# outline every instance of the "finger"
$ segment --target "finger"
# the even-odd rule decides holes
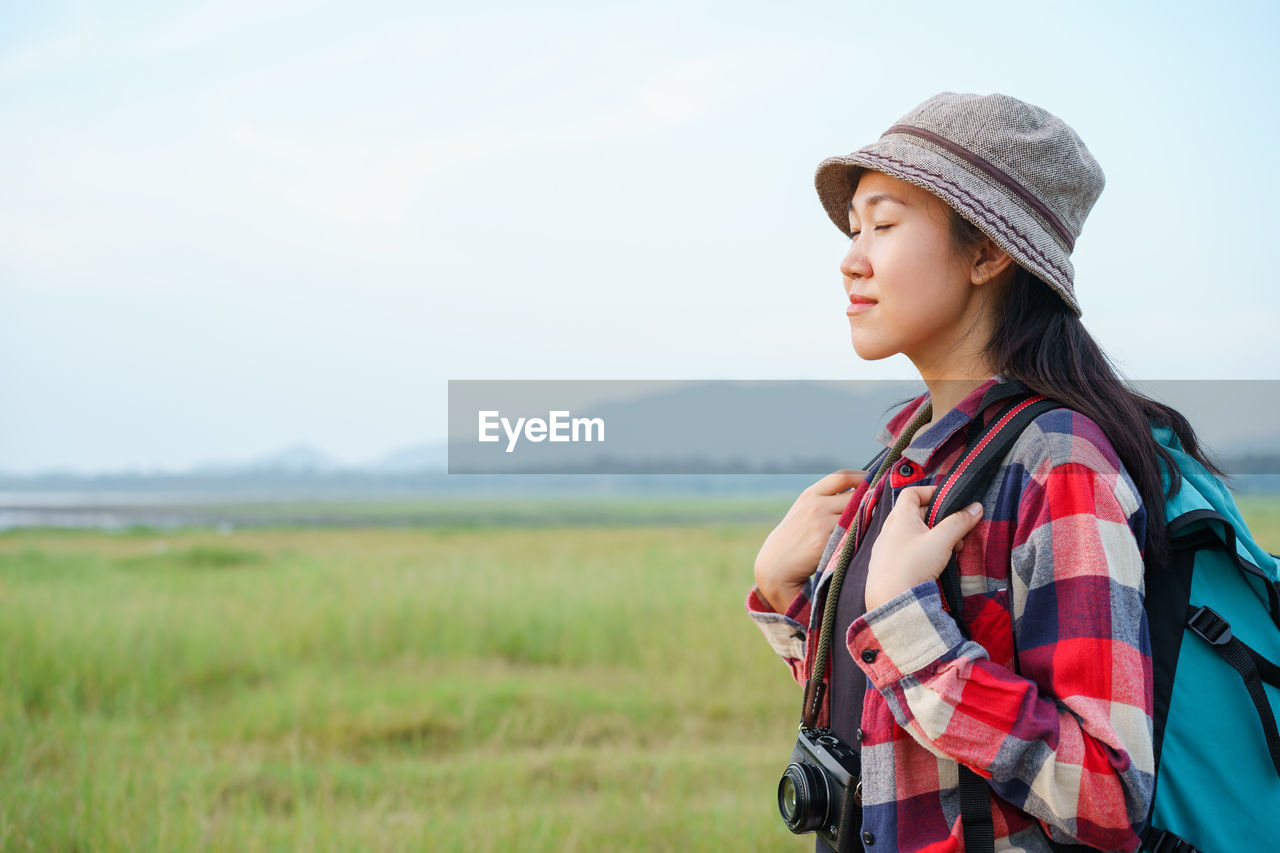
[[[898,494],[886,520],[886,524],[900,525],[906,523],[905,519],[911,519],[910,527],[921,530],[927,530],[926,515],[930,499],[935,489],[934,485],[903,488]]]
[[[943,540],[949,548],[957,549],[961,541],[981,520],[983,509],[981,502],[975,502],[951,514],[934,526],[931,531],[931,535]]]
[[[867,475],[866,471],[851,469],[841,469],[825,476],[816,482],[811,487],[815,493],[826,495],[834,495],[855,487],[861,483]]]
[[[842,492],[832,495],[824,495],[817,498],[825,513],[839,515],[848,507],[852,500],[852,495],[848,492]]]
[[[927,505],[936,489],[936,484],[926,486],[915,486],[902,489],[895,500],[895,507],[905,504],[914,509],[918,509]]]

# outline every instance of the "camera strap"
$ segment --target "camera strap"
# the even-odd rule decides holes
[[[860,507],[852,521],[849,532],[845,537],[826,593],[819,642],[813,668],[805,684],[802,712],[802,727],[815,728],[826,689],[826,674],[835,619],[835,613],[844,579],[862,531],[861,522],[863,513]],[[918,430],[932,418],[932,403],[930,399],[906,426],[873,474],[864,499],[870,501],[885,473],[891,470]]]

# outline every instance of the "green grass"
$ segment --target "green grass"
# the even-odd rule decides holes
[[[187,532],[158,536],[19,531],[0,537],[0,850],[565,850],[812,849],[783,831],[771,798],[788,754],[799,692],[741,610],[755,551],[768,526],[706,526],[491,529]]]
[[[742,610],[754,555],[770,524],[556,527],[542,521],[530,528],[309,530],[100,534],[19,530],[0,536],[0,851],[278,850],[811,850],[812,842],[784,831],[773,803],[776,781],[789,755],[800,694]],[[1250,498],[1241,504],[1263,545],[1280,551],[1280,503]]]

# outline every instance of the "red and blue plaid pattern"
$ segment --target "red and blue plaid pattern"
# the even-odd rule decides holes
[[[982,499],[984,517],[965,540],[958,559],[966,620],[973,640],[966,640],[946,610],[937,583],[920,584],[854,621],[846,638],[848,652],[868,676],[861,727],[864,821],[868,849],[948,851],[963,850],[957,761],[990,780],[997,849],[1049,850],[1044,833],[1058,841],[1115,850],[1136,850],[1153,791],[1152,664],[1142,596],[1146,514],[1136,487],[1096,422],[1074,411],[1056,408],[1037,417],[1002,461]],[[754,588],[747,598],[747,609],[800,684],[807,678],[817,645],[804,642],[820,628],[822,602],[839,547],[866,493],[865,483],[854,492],[809,583],[783,613],[774,612]],[[937,423],[919,432],[881,486],[881,499],[893,500],[903,487],[933,484],[950,470],[964,450],[966,429],[996,377],[975,390]],[[928,397],[922,394],[897,413],[878,437],[887,446]],[[829,706],[818,724],[830,721]]]

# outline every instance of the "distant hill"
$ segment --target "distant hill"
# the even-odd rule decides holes
[[[373,470],[387,472],[444,472],[448,465],[448,443],[443,441],[405,447],[389,453],[369,467]]]
[[[501,489],[509,493],[716,492],[801,487],[836,467],[861,467],[879,447],[872,438],[896,406],[924,389],[920,382],[721,382],[634,383],[645,392],[620,400],[627,383],[595,383],[614,392],[614,399],[582,411],[608,423],[608,455],[582,456],[579,449],[547,444],[526,448],[533,473],[460,474],[470,462],[504,461],[502,444],[479,447],[475,441],[477,405],[503,408],[502,386],[521,387],[518,383],[492,383],[497,397],[471,400],[450,398],[451,433],[459,436],[452,459],[446,441],[427,442],[398,448],[365,465],[342,465],[318,447],[299,443],[255,459],[203,464],[188,471],[165,473],[105,472],[92,474],[48,473],[23,476],[0,474],[0,507],[36,494],[93,496],[124,495],[179,495],[195,498],[286,497],[293,499],[465,494]],[[1231,486],[1245,491],[1280,491],[1280,413],[1270,394],[1273,382],[1145,382],[1142,390],[1179,408],[1190,418],[1204,444],[1228,473],[1238,475]],[[1248,400],[1257,400],[1262,412],[1239,408]],[[550,394],[558,383],[544,383]]]

